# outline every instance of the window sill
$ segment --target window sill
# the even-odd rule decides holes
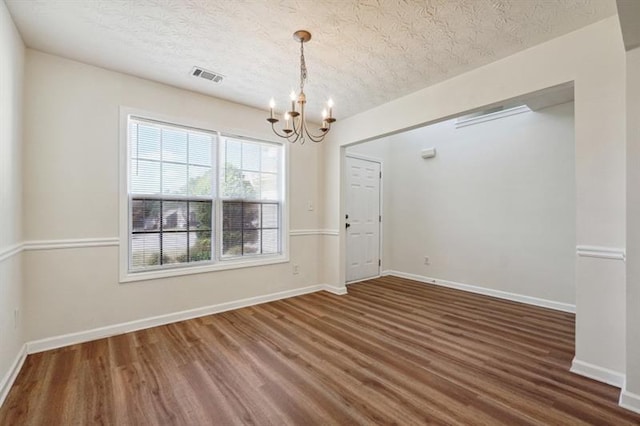
[[[163,269],[150,271],[132,272],[127,272],[120,276],[120,283],[124,283],[149,280],[176,277],[204,273],[237,269],[270,265],[290,262],[287,254],[248,259],[243,259],[223,260],[217,263],[199,266],[189,266],[170,269]]]

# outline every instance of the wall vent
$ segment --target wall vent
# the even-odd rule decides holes
[[[215,83],[219,83],[223,80],[224,76],[218,73],[212,71],[206,70],[200,67],[194,67],[192,70],[191,75],[195,77],[202,78],[211,81]]]

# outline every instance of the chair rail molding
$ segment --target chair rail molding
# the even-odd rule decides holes
[[[14,244],[5,248],[0,250],[0,262],[2,262],[20,253],[24,248],[24,243],[17,243],[19,244]]]
[[[290,236],[301,236],[316,235],[335,236],[339,235],[339,231],[335,229],[292,229],[289,233]]]
[[[101,237],[99,238],[87,238],[67,239],[45,240],[35,240],[25,241],[24,246],[25,251],[75,248],[92,247],[116,246],[120,243],[118,237]]]
[[[626,261],[626,252],[624,248],[606,247],[601,246],[581,245],[576,245],[576,252],[579,257],[590,257],[595,258],[617,260]]]
[[[119,237],[95,237],[93,238],[58,239],[42,240],[31,240],[10,246],[0,251],[0,262],[22,251],[50,250],[74,248],[119,246]],[[289,233],[290,236],[312,236],[316,235],[333,236],[339,235],[339,231],[335,229],[292,229]]]

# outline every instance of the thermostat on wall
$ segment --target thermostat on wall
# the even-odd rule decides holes
[[[426,148],[428,149],[423,149],[421,152],[421,157],[424,159],[435,157],[436,153],[436,149],[434,148]]]

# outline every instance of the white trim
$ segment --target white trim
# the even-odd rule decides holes
[[[124,283],[172,277],[211,272],[262,266],[285,263],[289,262],[289,255],[275,255],[271,256],[263,255],[252,257],[250,256],[226,260],[222,260],[216,263],[208,263],[204,265],[198,266],[189,265],[171,268],[137,272],[130,272],[121,277],[119,282]]]
[[[57,249],[78,248],[95,247],[118,246],[119,242],[119,238],[115,237],[107,237],[103,238],[91,238],[71,239],[49,240],[40,240],[26,241],[24,244],[24,250],[48,250]]]
[[[18,254],[23,250],[24,250],[24,243],[19,243],[10,246],[0,251],[0,262],[2,262]]]
[[[10,246],[0,252],[0,262],[1,262],[23,251],[42,250],[49,250],[73,248],[107,247],[118,246],[120,241],[119,237],[98,237],[94,238],[55,239],[49,240],[32,240]],[[339,230],[329,229],[298,229],[289,231],[289,236],[295,236],[320,235],[337,236]]]
[[[348,292],[346,286],[338,287],[340,286],[334,286],[327,284],[321,284],[323,290],[324,290],[333,294],[338,295],[344,295],[348,294]]]
[[[361,155],[363,154],[349,152],[348,149],[345,152],[345,157],[349,157],[362,160],[379,163],[382,165],[382,159],[365,155]]]
[[[585,362],[574,358],[571,365],[570,371],[573,373],[620,388],[623,386],[625,378],[624,374],[616,371]]]
[[[575,313],[575,305],[566,303],[553,301],[545,299],[492,289],[478,286],[439,279],[408,273],[391,270],[386,270],[382,272],[382,276],[392,275],[417,281],[460,290],[469,292],[527,304],[556,310],[571,313]]]
[[[625,249],[623,248],[604,247],[600,246],[578,245],[576,248],[576,252],[578,256],[583,257],[589,257],[607,259],[619,260],[626,261],[626,256]]]
[[[365,278],[355,280],[346,282],[346,285],[349,285],[361,282],[366,281],[373,279],[379,278],[383,275],[375,275],[377,276],[373,276]]]
[[[130,115],[136,115],[141,111],[120,105],[119,118],[119,162],[118,177],[119,181],[118,190],[119,208],[118,206],[119,226],[119,239],[120,247],[118,257],[119,261],[118,266],[118,273],[120,282],[126,277],[128,272],[129,252],[129,216],[128,181],[129,169],[128,120]]]
[[[5,375],[0,382],[0,406],[2,406],[20,371],[26,359],[27,355],[27,347],[25,343],[21,348],[8,371]]]
[[[299,236],[320,235],[334,236],[338,235],[338,230],[328,229],[298,229],[294,230],[290,230],[289,233],[290,236]]]
[[[460,118],[456,120],[455,127],[457,129],[494,120],[532,111],[527,105],[522,105],[516,107],[481,115],[468,118]]]
[[[98,328],[27,342],[27,352],[31,354],[75,344],[158,326],[237,309],[315,292],[325,290],[335,294],[346,294],[346,289],[325,284],[316,285],[259,296],[198,308],[166,314]]]
[[[619,406],[634,412],[640,413],[640,395],[630,392],[625,389],[623,389],[620,394],[619,402]]]

